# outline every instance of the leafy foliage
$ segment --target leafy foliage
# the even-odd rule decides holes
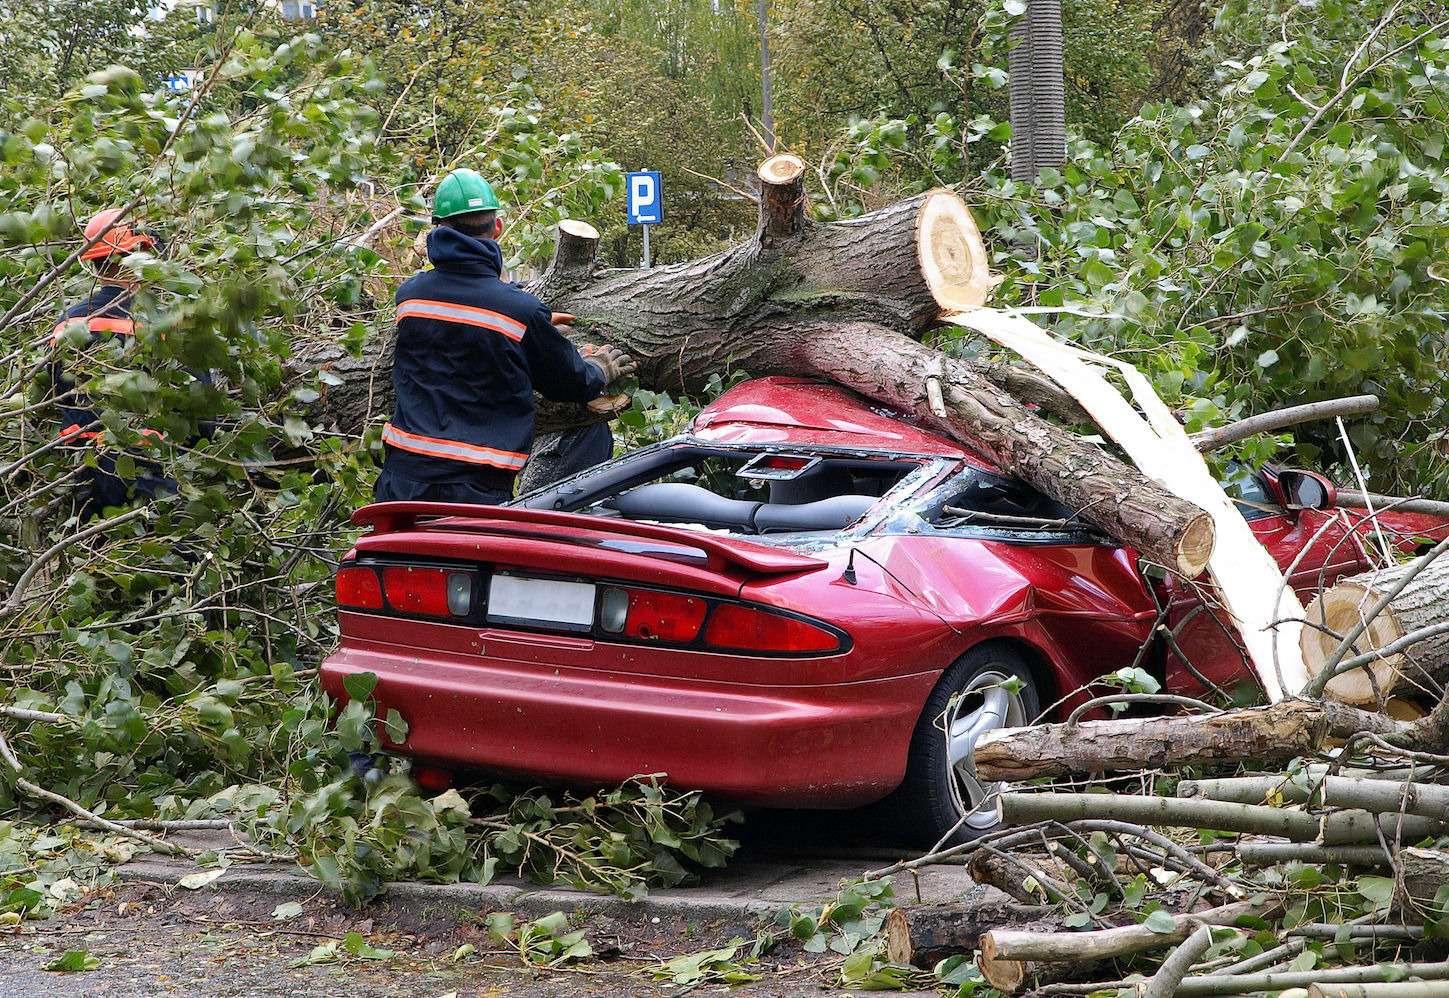
[[[402,771],[354,769],[353,758],[380,747],[363,687],[337,716],[310,676],[333,635],[329,575],[352,536],[344,518],[370,494],[374,438],[349,439],[310,421],[308,405],[330,387],[327,371],[291,369],[293,343],[312,334],[355,348],[378,330],[397,270],[412,267],[411,231],[422,208],[411,144],[389,142],[376,64],[333,49],[323,36],[220,31],[201,84],[180,96],[121,66],[96,74],[51,113],[2,134],[0,292],[6,377],[0,410],[10,430],[1,444],[0,517],[8,517],[0,564],[8,595],[0,614],[7,665],[0,700],[56,719],[4,721],[27,776],[109,816],[156,818],[230,817],[356,900],[373,895],[390,878],[486,879],[501,858],[534,875],[634,893],[723,863],[734,847],[703,802],[642,782],[608,795],[555,805],[541,794],[491,797],[486,829],[456,793],[425,799]],[[544,128],[529,84],[517,80],[475,111],[476,132],[503,194],[515,207],[507,245],[524,257],[552,241],[548,226],[562,214],[589,216],[617,189],[617,170],[577,136]],[[98,444],[55,448],[50,331],[63,304],[95,288],[96,275],[70,265],[79,221],[101,207],[122,204],[163,234],[164,252],[132,254],[119,278],[136,283],[137,335],[89,344],[81,333],[66,332],[54,347],[66,371],[105,414]],[[81,477],[104,456],[127,478],[142,469],[177,481],[179,490],[96,532],[80,520]],[[36,911],[57,877],[32,871],[3,883],[10,912]],[[19,805],[8,768],[0,782],[0,808]],[[91,846],[67,840],[66,863],[80,863]],[[390,714],[380,726],[397,741],[402,719]],[[624,867],[595,876],[590,865],[619,861]],[[556,809],[568,832],[546,829]],[[25,847],[32,868],[46,845]],[[140,443],[154,429],[165,441]]]
[[[671,791],[650,778],[636,778],[614,789],[580,799],[568,795],[557,803],[543,791],[495,785],[467,799],[453,789],[428,799],[407,774],[408,764],[377,754],[386,740],[401,741],[407,734],[399,719],[374,719],[376,705],[370,698],[377,677],[364,673],[349,677],[349,699],[331,731],[308,727],[308,749],[298,754],[290,772],[304,793],[285,801],[268,788],[255,788],[250,798],[258,837],[282,849],[295,847],[299,860],[322,882],[357,904],[379,894],[388,880],[416,879],[442,883],[491,881],[500,865],[542,883],[560,883],[639,899],[653,886],[675,886],[692,881],[700,871],[724,866],[739,844],[721,834],[728,823],[740,820],[737,812],[718,816],[700,794]]]
[[[540,791],[520,793],[514,788],[496,786],[474,802],[474,810],[494,813],[475,819],[474,825],[488,832],[482,840],[484,863],[498,862],[544,883],[560,882],[640,898],[649,886],[675,886],[693,881],[700,871],[723,867],[739,845],[720,834],[727,824],[740,821],[738,811],[719,815],[698,792],[681,793],[663,788],[655,778],[636,778],[614,789],[580,799],[567,796],[559,803]]]
[[[33,2],[7,7],[7,30],[47,41],[4,48],[8,100],[0,117],[0,571],[0,703],[61,717],[0,721],[30,778],[110,817],[229,817],[358,900],[398,877],[485,881],[501,868],[632,896],[727,862],[729,817],[645,779],[582,800],[499,786],[473,798],[421,795],[402,767],[358,765],[401,732],[399,717],[374,718],[362,688],[335,718],[311,671],[335,635],[328,580],[375,472],[376,430],[350,438],[311,418],[310,405],[337,383],[329,371],[295,369],[297,343],[327,341],[344,357],[383,329],[395,283],[420,263],[416,245],[431,179],[462,160],[491,174],[509,207],[505,247],[520,271],[542,260],[563,215],[599,222],[609,262],[632,263],[637,248],[619,218],[620,164],[664,168],[672,212],[658,244],[662,259],[694,257],[748,226],[754,209],[734,190],[758,154],[738,116],[756,116],[751,4],[566,4],[437,8],[384,0],[330,4],[317,32],[296,35],[266,15],[207,26],[176,13],[135,34],[125,0],[84,0],[41,24]],[[1140,364],[1195,426],[1285,402],[1372,390],[1386,397],[1385,413],[1350,430],[1377,488],[1431,492],[1448,486],[1444,391],[1446,290],[1445,40],[1429,3],[1230,0],[1190,61],[1181,47],[1202,25],[1158,16],[1166,7],[1083,0],[1067,5],[1071,119],[1079,126],[1067,167],[1020,186],[1001,171],[1009,4],[913,2],[859,5],[806,0],[773,7],[780,134],[819,164],[821,216],[850,216],[891,197],[940,183],[961,187],[987,227],[1006,303],[1065,308],[1057,332]],[[162,231],[165,251],[133,256],[123,277],[138,284],[139,335],[87,347],[79,332],[49,337],[64,304],[94,290],[97,275],[71,262],[81,219],[115,204]],[[77,894],[132,845],[104,836],[0,825],[0,918],[35,916]],[[874,987],[894,978],[869,947],[889,896],[863,885],[782,925],[812,948],[850,957],[849,982]],[[79,516],[80,479],[103,457],[125,475],[152,469],[179,483],[178,491],[93,534]],[[105,414],[98,447],[57,447],[51,363],[55,356]],[[659,438],[691,416],[695,402],[641,392],[621,421],[631,443]],[[669,973],[722,981],[744,949],[708,954]],[[193,92],[166,92],[161,77],[183,67],[204,71]],[[1341,453],[1330,435],[1297,441],[1307,463]],[[84,19],[110,42],[62,53]],[[0,768],[0,811],[29,809]],[[1261,460],[1283,444],[1248,441],[1243,456]],[[1360,910],[1380,887],[1355,885]],[[712,91],[716,71],[739,86]],[[1079,899],[1090,923],[1097,894]]]
[[[486,923],[490,935],[498,941],[515,947],[523,962],[543,967],[554,967],[567,963],[586,959],[593,955],[593,949],[586,939],[584,930],[570,928],[567,916],[560,912],[555,912],[535,920],[519,923],[511,913],[498,912],[487,916]]]
[[[1148,105],[1105,143],[1077,137],[1064,170],[1046,170],[1036,186],[1020,185],[995,168],[974,174],[959,150],[1000,135],[991,117],[964,124],[940,115],[928,122],[882,116],[856,125],[834,159],[832,210],[849,214],[872,204],[871,180],[888,195],[942,183],[959,184],[983,223],[1004,281],[996,296],[1003,303],[1075,309],[1054,318],[1054,331],[1089,347],[1130,359],[1152,377],[1163,399],[1188,412],[1190,429],[1283,404],[1372,391],[1384,398],[1384,413],[1350,428],[1353,443],[1380,491],[1434,492],[1449,483],[1445,451],[1442,326],[1449,287],[1435,263],[1446,258],[1445,33],[1433,23],[1433,5],[1327,2],[1310,5],[1238,0],[1218,10],[1215,41],[1202,58],[1218,56],[1215,92],[1199,103]],[[1300,435],[1296,451],[1304,463],[1331,463],[1343,455],[1332,426]],[[1243,456],[1255,462],[1271,456],[1279,441],[1259,438],[1244,445]]]

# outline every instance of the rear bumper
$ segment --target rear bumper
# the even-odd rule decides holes
[[[406,742],[394,750],[437,764],[569,784],[610,785],[640,774],[665,773],[674,787],[703,790],[738,802],[781,807],[852,807],[880,799],[896,787],[903,776],[909,741],[920,709],[937,677],[931,673],[877,681],[802,687],[777,687],[701,682],[569,668],[432,651],[374,641],[352,641],[322,663],[321,678],[330,695],[343,699],[343,676],[370,671],[379,677],[375,695],[382,710],[397,709],[409,725]]]

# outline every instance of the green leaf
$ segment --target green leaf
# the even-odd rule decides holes
[[[0,902],[0,912],[6,912],[17,911],[23,913],[38,909],[44,901],[44,894],[30,888],[20,887],[8,891]]]
[[[300,902],[292,901],[288,901],[278,905],[273,909],[272,917],[281,920],[289,920],[300,916],[304,910],[303,906]]]
[[[100,960],[84,949],[67,951],[59,957],[43,967],[44,971],[59,972],[80,972],[94,970],[100,966]]]
[[[358,931],[350,931],[344,937],[341,944],[343,949],[348,953],[361,959],[374,960],[381,960],[390,959],[395,955],[394,951],[376,948],[369,944]]]
[[[387,740],[395,745],[400,745],[405,742],[409,731],[409,726],[398,710],[389,707],[384,720],[384,732]]]
[[[308,955],[293,962],[290,966],[294,968],[335,962],[338,960],[341,946],[338,941],[333,940],[319,945],[313,948]]]
[[[1101,678],[1105,684],[1119,687],[1129,692],[1137,693],[1154,694],[1160,692],[1161,684],[1155,677],[1140,667],[1125,667]]]
[[[190,890],[197,890],[211,883],[221,877],[227,870],[222,867],[199,871],[181,877],[177,884],[181,887]]]
[[[1143,923],[1148,928],[1155,933],[1168,934],[1175,932],[1177,928],[1177,922],[1170,913],[1162,909],[1158,909],[1149,914]]]
[[[368,699],[376,687],[379,678],[372,672],[360,672],[346,675],[343,680],[343,686],[349,698],[354,701],[364,701]]]
[[[1359,892],[1369,903],[1372,910],[1387,908],[1392,902],[1394,891],[1394,879],[1389,877],[1365,875],[1357,878],[1356,885]]]
[[[1117,274],[1097,257],[1092,257],[1087,260],[1082,269],[1082,277],[1095,289],[1099,289],[1115,280]]]

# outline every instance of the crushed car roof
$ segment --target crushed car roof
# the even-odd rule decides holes
[[[729,443],[792,444],[807,446],[847,447],[901,454],[912,454],[981,460],[956,442],[908,422],[903,415],[881,407],[874,407],[847,389],[804,379],[781,377],[768,377],[749,380],[731,389],[699,413],[692,425],[692,433],[701,440]]]

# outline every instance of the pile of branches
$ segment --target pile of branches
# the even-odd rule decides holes
[[[1332,648],[1301,697],[1268,706],[1218,710],[1177,696],[1127,695],[1087,701],[1062,723],[992,732],[976,746],[977,777],[1001,782],[999,831],[871,874],[884,876],[940,862],[966,863],[974,879],[1005,896],[984,905],[898,909],[888,918],[886,950],[890,962],[926,966],[972,950],[983,981],[1007,994],[1243,995],[1273,993],[1305,998],[1376,995],[1405,997],[1449,994],[1449,754],[1449,701],[1437,663],[1442,621],[1416,628],[1403,625],[1444,578],[1445,540],[1411,563],[1340,582],[1310,607],[1309,620]],[[1434,693],[1433,708],[1412,723],[1324,698],[1325,690],[1361,671],[1382,709],[1390,692]],[[1174,717],[1079,720],[1082,713],[1113,700],[1163,700],[1197,709]],[[1335,599],[1355,609],[1341,633],[1320,611]]]
[[[1416,981],[1448,981],[1446,903],[1449,898],[1449,851],[1433,847],[1449,830],[1449,792],[1444,769],[1368,755],[1351,767],[1298,762],[1279,773],[1177,782],[1176,796],[1011,790],[1000,796],[1001,812],[1014,826],[932,859],[967,861],[973,879],[997,889],[1011,900],[993,907],[896,909],[888,921],[887,952],[892,962],[932,965],[954,953],[974,949],[983,980],[1007,994],[1088,994],[1117,988],[1136,995],[1245,995],[1316,987],[1322,995],[1364,994],[1338,985]],[[1402,996],[1446,993],[1405,987]]]

